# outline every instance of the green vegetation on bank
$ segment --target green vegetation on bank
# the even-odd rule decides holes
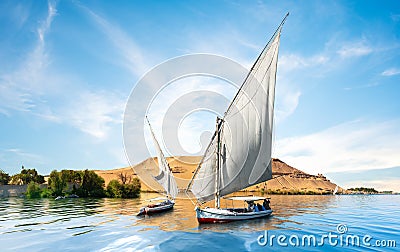
[[[279,190],[281,189],[273,190],[269,189],[265,190],[263,188],[259,191],[263,194],[283,195],[327,195],[332,194],[332,191],[326,190],[313,191],[309,190],[293,190],[295,189],[289,190]]]
[[[102,197],[119,198],[135,198],[139,197],[141,189],[140,179],[136,178],[132,178],[126,174],[119,174],[119,180],[112,180],[106,188],[104,179],[93,171],[87,170],[82,171],[66,170],[59,171],[54,170],[50,173],[47,186],[45,184],[44,176],[38,174],[38,172],[34,169],[26,169],[22,166],[21,173],[11,176],[0,169],[0,185],[5,185],[9,184],[18,185],[28,185],[25,195],[28,198],[44,198],[62,196],[77,195],[80,197],[94,197],[98,198]]]
[[[39,173],[35,170],[37,169],[25,169],[23,165],[21,171],[21,172],[10,177],[10,184],[17,185],[26,185],[32,182],[39,184],[45,183],[44,176],[37,174]]]
[[[378,193],[378,191],[373,188],[369,188],[360,187],[356,188],[351,188],[347,190],[352,191],[359,192],[372,193]]]
[[[62,196],[74,194],[78,195],[80,197],[105,197],[104,183],[104,179],[96,174],[94,171],[85,170],[83,171],[65,170],[59,171],[53,170],[50,174],[48,181],[48,187],[51,192],[53,196]]]
[[[108,197],[113,198],[135,198],[139,197],[140,193],[141,186],[140,181],[138,178],[133,178],[131,182],[130,183],[126,183],[122,182],[121,184],[118,180],[111,180],[107,187],[107,188],[106,192]]]
[[[41,198],[41,195],[42,191],[38,184],[34,182],[30,182],[28,185],[27,190],[25,194],[26,197],[30,199],[35,198]]]
[[[9,182],[10,178],[9,174],[6,173],[2,170],[0,170],[0,185],[7,185]]]

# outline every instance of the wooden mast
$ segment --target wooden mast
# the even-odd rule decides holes
[[[215,189],[216,187],[215,200],[215,207],[219,209],[220,207],[220,169],[220,159],[221,155],[220,152],[221,148],[220,129],[223,120],[221,118],[217,117],[216,123],[217,137],[217,150],[216,171],[216,179],[215,183],[216,183]]]

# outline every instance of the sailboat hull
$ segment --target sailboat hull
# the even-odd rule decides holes
[[[244,209],[226,209],[208,208],[202,209],[196,208],[197,219],[199,223],[223,223],[235,221],[247,220],[259,218],[264,218],[272,214],[272,210],[268,210],[255,212],[245,212]]]
[[[149,205],[140,209],[139,214],[138,212],[137,216],[145,215],[149,215],[164,212],[168,211],[173,209],[175,203],[174,202],[170,202],[172,203],[161,205]]]

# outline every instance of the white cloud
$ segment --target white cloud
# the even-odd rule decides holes
[[[148,112],[149,118],[160,145],[164,146],[166,155],[184,155],[193,154],[202,155],[205,148],[204,142],[210,139],[203,139],[201,135],[205,132],[213,132],[215,119],[217,114],[221,116],[234,96],[237,91],[237,87],[224,81],[213,77],[197,76],[192,76],[175,81],[163,87],[154,99],[151,104]],[[147,145],[153,154],[151,138],[145,125],[146,133]],[[168,132],[168,136],[162,134]]]
[[[283,72],[285,73],[294,70],[301,69],[318,65],[324,64],[329,61],[329,57],[325,55],[320,54],[318,55],[314,55],[310,57],[304,57],[297,54],[285,54],[281,56],[280,56],[278,64],[278,72]]]
[[[29,111],[34,105],[30,95],[26,90],[19,86],[17,86],[14,80],[8,80],[2,76],[0,86],[0,112],[8,116],[10,115],[10,110]]]
[[[204,154],[206,148],[214,132],[213,122],[214,122],[217,116],[213,113],[209,113],[209,111],[191,111],[181,122],[178,129],[178,134],[179,142],[186,151],[192,155],[200,155]],[[209,121],[208,126],[205,122]]]
[[[276,101],[275,112],[276,122],[278,123],[282,122],[285,118],[289,117],[290,115],[294,113],[299,103],[300,95],[301,97],[301,92],[299,91],[291,91],[293,90],[284,92],[284,94],[280,94]]]
[[[388,69],[384,71],[383,71],[381,75],[386,76],[391,76],[400,74],[400,69],[398,68],[390,68]]]
[[[393,21],[396,22],[400,21],[400,14],[391,14],[390,16]]]
[[[278,63],[277,90],[275,103],[276,103],[275,109],[276,115],[276,122],[279,123],[294,113],[298,106],[302,92],[299,86],[300,86],[302,80],[298,78],[293,80],[293,76],[299,76],[291,72],[300,70],[303,71],[308,71],[308,69],[314,69],[311,71],[315,72],[316,67],[324,66],[326,63],[330,61],[330,56],[323,54],[317,54],[307,57],[294,53],[289,54],[283,54],[279,59]],[[319,70],[317,74],[321,74]]]
[[[399,128],[400,122],[393,121],[371,124],[361,121],[356,121],[338,125],[313,134],[302,136],[282,139],[278,140],[275,146],[275,152],[277,157],[300,169],[313,174],[321,173],[357,170],[377,169],[398,166],[400,163],[400,142],[392,140],[395,139],[400,139],[400,134],[397,129]]]
[[[22,165],[30,165],[25,168],[39,168],[34,166],[40,166],[46,163],[48,160],[40,155],[28,152],[22,149],[16,148],[11,148],[9,149],[5,149],[0,152],[0,158],[1,164],[5,170],[11,174],[15,174],[19,172]]]
[[[186,49],[181,50],[184,54],[199,53],[205,53],[219,55],[229,58],[239,63],[248,69],[250,69],[254,63],[258,55],[266,44],[262,43],[258,45],[253,43],[244,37],[245,36],[233,27],[225,28],[218,28],[224,32],[218,32],[212,33],[209,31],[200,34],[196,31],[190,31],[187,35],[188,39]]]
[[[45,42],[45,35],[50,28],[52,22],[54,17],[57,13],[56,6],[55,2],[49,1],[48,4],[48,15],[46,19],[38,29],[38,33],[40,42],[41,42],[43,46]]]
[[[367,55],[373,52],[373,50],[370,46],[366,45],[364,41],[360,41],[362,42],[358,42],[346,44],[341,47],[337,52],[342,58],[356,57],[363,56]]]
[[[100,140],[103,140],[107,138],[110,131],[114,126],[122,124],[122,116],[126,100],[112,93],[98,92],[92,92],[86,91],[76,96],[76,97],[72,102],[63,108],[60,109],[58,118],[63,123],[69,124],[83,132],[88,134]]]
[[[15,7],[10,10],[9,10],[12,15],[12,17],[16,24],[18,28],[22,26],[25,23],[29,16],[29,8],[25,5],[22,3],[17,3]]]
[[[2,74],[0,77],[0,112],[9,116],[9,110],[30,111],[36,106],[36,102],[42,91],[46,90],[50,79],[46,72],[49,61],[48,56],[45,51],[45,36],[50,28],[53,19],[57,12],[55,3],[48,1],[48,13],[46,19],[37,27],[38,40],[32,52],[28,54],[25,61],[14,71],[9,74]]]
[[[162,146],[166,147],[165,153],[168,155],[176,155],[191,154],[202,155],[209,140],[207,137],[211,137],[210,132],[214,132],[215,126],[215,119],[217,114],[222,115],[237,91],[237,87],[220,80],[211,77],[197,76],[193,76],[170,83],[161,90],[154,99],[150,107],[148,112],[151,123],[156,135]],[[297,107],[302,92],[286,88],[290,85],[284,85],[279,90],[276,107],[276,122],[279,123],[293,113]],[[147,145],[153,154],[152,142],[146,125],[145,128]],[[162,134],[166,132],[170,132],[167,136]],[[180,147],[176,148],[179,143]]]
[[[262,45],[258,45],[250,42],[243,38],[243,36],[238,36],[236,40],[240,45],[244,46],[253,50],[256,52],[260,52],[262,49]]]
[[[331,59],[327,55],[321,54],[317,54],[307,57],[302,56],[298,54],[290,53],[292,54],[284,54],[279,58],[278,65],[278,73],[276,90],[277,90],[275,102],[276,104],[275,108],[276,118],[276,122],[280,123],[294,113],[299,104],[302,93],[300,86],[303,81],[299,78],[293,79],[293,76],[299,76],[291,72],[300,70],[303,71],[308,71],[308,69],[314,69],[311,71],[315,72],[315,68],[323,66]]]
[[[4,74],[0,76],[0,113],[10,116],[10,110],[15,110],[27,112],[49,121],[70,125],[98,139],[105,139],[113,124],[120,124],[122,119],[122,113],[125,103],[125,99],[111,93],[87,91],[81,88],[71,87],[71,83],[77,82],[77,80],[72,80],[67,76],[59,77],[63,75],[56,71],[50,71],[49,66],[51,61],[46,50],[46,36],[57,13],[55,2],[49,0],[46,18],[40,22],[36,31],[38,38],[34,48],[25,61],[15,71],[10,74]],[[44,99],[60,94],[68,93],[68,96],[75,98],[62,102],[63,98],[59,96],[60,105],[54,104],[50,107]],[[116,31],[116,40],[129,47],[129,41],[123,38],[122,32]],[[99,17],[97,17],[107,31],[111,32],[112,28],[107,22]],[[56,88],[60,89],[68,81],[68,90],[58,93],[52,93]],[[128,53],[124,48],[123,53]]]
[[[299,86],[300,79],[292,80],[291,76],[293,76],[291,72],[294,71],[308,69],[306,70],[312,69],[314,75],[320,75],[321,71],[316,72],[314,67],[322,67],[328,65],[327,63],[331,61],[331,57],[327,54],[319,53],[309,56],[304,56],[294,53],[284,53],[279,56],[278,65],[277,87],[276,100],[275,98],[276,105],[275,109],[276,113],[276,122],[279,123],[294,113],[299,103],[302,92]],[[249,69],[254,64],[254,58],[250,60],[237,52],[243,52],[243,48],[246,47],[257,53],[259,53],[262,48],[262,44],[258,46],[244,39],[240,32],[232,31],[229,33],[218,34],[218,36],[212,36],[206,39],[195,36],[192,42],[193,50],[190,51],[203,51],[220,54],[236,59],[243,65]]]
[[[92,19],[112,43],[119,52],[120,56],[124,59],[125,63],[124,66],[132,73],[137,76],[143,75],[149,68],[143,55],[142,51],[136,43],[121,29],[96,13],[84,6],[78,5],[87,12]],[[149,55],[146,54],[148,59]]]

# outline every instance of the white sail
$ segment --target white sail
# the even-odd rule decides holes
[[[261,182],[271,179],[272,173],[271,153],[272,149],[272,133],[275,87],[280,34],[284,20],[256,61],[245,80],[225,114],[220,127],[214,135],[220,134],[220,149],[217,148],[218,136],[213,138],[189,185],[192,192],[200,202],[206,202],[217,196],[223,196]],[[215,158],[210,157],[210,153],[216,153]],[[218,169],[218,167],[218,156],[220,165]]]
[[[198,168],[195,173],[196,179],[192,180],[189,186],[192,184],[191,192],[193,192],[197,199],[203,202],[207,201],[213,198],[216,192],[216,178],[217,146],[216,135],[215,133],[200,163]]]
[[[173,198],[175,198],[178,193],[178,188],[168,163],[165,157],[155,136],[151,126],[148,120],[147,119],[149,126],[154,144],[156,148],[158,162],[159,170],[160,173],[157,176],[153,177],[164,189],[165,190],[167,195],[169,195]]]

